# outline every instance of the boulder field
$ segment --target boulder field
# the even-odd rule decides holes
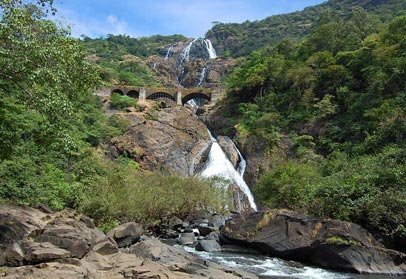
[[[72,210],[65,210],[54,213],[27,207],[20,207],[8,205],[0,205],[0,277],[10,279],[77,279],[81,278],[88,279],[169,278],[258,278],[254,275],[234,268],[225,268],[209,261],[202,260],[186,252],[182,249],[165,244],[152,237],[141,236],[143,229],[141,225],[134,223],[123,224],[106,235],[95,227],[92,220]]]
[[[382,244],[375,240],[373,236],[360,226],[352,223],[341,221],[315,218],[291,211],[274,209],[260,212],[242,214],[227,222],[221,232],[222,242],[231,243],[254,248],[268,255],[315,265],[320,267],[350,272],[398,275],[406,275],[406,254],[393,250],[386,249]]]

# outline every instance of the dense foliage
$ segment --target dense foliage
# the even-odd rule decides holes
[[[277,163],[270,173],[265,173],[255,189],[256,198],[263,204],[273,207],[283,207],[306,211],[316,215],[357,222],[370,229],[391,237],[402,238],[406,237],[406,180],[406,120],[406,17],[398,17],[380,31],[374,23],[376,19],[361,9],[355,9],[345,22],[332,17],[326,18],[303,40],[296,44],[286,40],[278,44],[252,53],[234,71],[228,81],[229,93],[227,100],[229,111],[230,128],[236,126],[239,143],[246,145],[253,141],[267,143],[266,153],[273,155],[283,142],[290,147],[290,159]],[[235,118],[234,111],[240,111],[239,117]]]
[[[88,37],[83,38],[82,43],[88,54],[88,59],[100,66],[100,76],[103,81],[108,84],[119,84],[135,86],[155,86],[159,84],[156,74],[142,59],[153,55],[165,55],[165,53],[159,53],[160,47],[173,44],[174,43],[188,39],[180,35],[164,36],[158,35],[142,38],[134,38],[124,35],[108,35],[107,38],[102,38],[92,39]],[[163,47],[161,51],[166,51]]]
[[[121,217],[150,223],[167,218],[175,214],[183,215],[205,209],[222,210],[224,196],[218,195],[220,191],[214,190],[212,182],[157,173],[153,175],[142,173],[134,162],[123,159],[111,161],[104,157],[103,146],[110,138],[124,133],[130,124],[127,120],[117,115],[108,118],[103,114],[101,101],[92,94],[100,83],[96,67],[85,60],[86,53],[79,41],[69,36],[69,31],[58,27],[52,22],[44,19],[46,9],[53,10],[48,1],[42,0],[30,4],[17,0],[0,1],[0,143],[0,201],[34,206],[43,204],[54,209],[61,209],[68,206],[76,208],[95,217],[98,224],[117,222]],[[134,100],[119,96],[113,103],[120,108],[135,104]]]
[[[215,22],[213,28],[207,32],[206,36],[211,39],[219,55],[235,57],[245,56],[271,43],[277,43],[284,39],[297,40],[301,39],[311,31],[319,20],[321,14],[332,13],[343,20],[347,20],[348,15],[354,7],[361,7],[375,15],[381,20],[385,22],[392,20],[394,17],[404,14],[406,9],[406,0],[387,0],[383,1],[371,0],[332,0],[317,6],[309,7],[301,11],[288,14],[271,16],[263,20],[255,21],[246,21],[240,24],[232,23],[223,23]]]

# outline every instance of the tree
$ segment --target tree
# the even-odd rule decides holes
[[[25,106],[24,111],[33,111],[43,118],[37,128],[41,127],[39,133],[44,145],[51,145],[58,142],[58,147],[69,151],[74,145],[72,135],[66,131],[77,116],[77,112],[89,94],[90,90],[95,87],[97,81],[95,68],[84,60],[85,53],[77,40],[69,37],[69,30],[59,28],[51,21],[44,19],[44,15],[50,10],[55,12],[51,1],[40,0],[35,3],[24,4],[18,0],[9,0],[0,2],[2,12],[0,23],[0,91],[3,97],[9,101]]]

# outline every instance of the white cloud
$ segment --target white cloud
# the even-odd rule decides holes
[[[119,19],[116,15],[111,14],[104,18],[90,17],[81,15],[71,10],[58,8],[58,19],[64,23],[68,24],[71,28],[72,32],[72,36],[76,37],[80,37],[82,35],[93,37],[105,36],[107,34],[126,34],[132,36],[138,35],[132,30],[128,26],[127,22]]]

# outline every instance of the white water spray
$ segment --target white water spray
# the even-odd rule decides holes
[[[223,151],[215,138],[210,134],[212,142],[212,146],[209,154],[209,158],[206,164],[205,169],[201,172],[201,176],[209,178],[210,177],[221,177],[231,181],[235,183],[239,188],[247,197],[250,205],[253,210],[257,211],[257,207],[254,201],[253,196],[248,186],[242,177],[240,173],[236,170]]]
[[[181,60],[180,64],[181,64],[185,61],[189,61],[190,57],[190,52],[192,45],[199,39],[197,38],[196,38],[190,42],[182,51],[180,55],[181,55]]]
[[[208,39],[204,39],[203,41],[207,50],[209,54],[210,59],[216,59],[217,57],[216,51],[215,50],[213,46],[211,41]]]
[[[176,47],[177,43],[176,43],[174,44],[169,47],[165,57],[165,60],[169,60],[167,59],[169,58],[172,51],[175,45]]]
[[[202,70],[202,72],[200,74],[199,81],[197,85],[197,87],[200,87],[202,84],[205,78],[206,74],[206,68],[205,66]]]

